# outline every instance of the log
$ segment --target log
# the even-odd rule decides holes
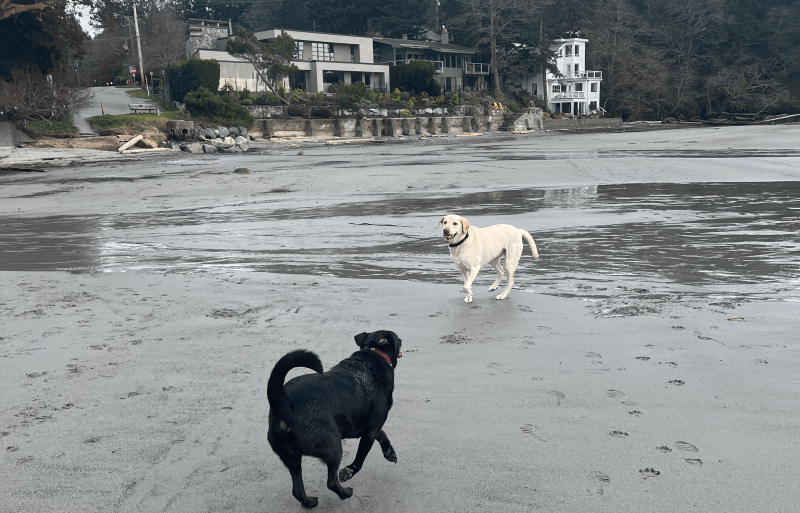
[[[143,135],[138,135],[119,147],[118,151],[121,153],[137,143],[139,141],[143,139]]]

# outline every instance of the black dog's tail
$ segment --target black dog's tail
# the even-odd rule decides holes
[[[311,369],[319,373],[323,372],[322,364],[318,356],[311,352],[304,350],[296,350],[285,355],[278,361],[273,369],[268,382],[267,395],[271,410],[274,416],[281,420],[285,420],[290,418],[293,407],[291,402],[285,391],[283,386],[286,376],[291,369],[298,367],[303,367]]]

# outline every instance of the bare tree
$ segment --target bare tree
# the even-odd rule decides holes
[[[553,0],[460,0],[462,7],[461,15],[455,20],[465,31],[471,33],[474,37],[473,43],[478,47],[488,48],[490,55],[490,69],[492,74],[496,97],[501,95],[499,76],[500,71],[508,59],[509,54],[502,48],[516,42],[528,42],[532,41],[528,28],[533,25],[533,21],[543,6],[551,4]]]
[[[14,120],[61,120],[70,119],[73,114],[89,105],[93,95],[91,89],[73,86],[69,85],[65,71],[48,75],[43,74],[37,68],[32,67],[16,69],[13,73],[13,81],[9,82],[0,81],[0,116]]]
[[[185,47],[187,23],[179,18],[175,12],[168,10],[156,10],[148,14],[144,39],[143,57],[146,64],[146,69],[157,71],[165,70],[170,64],[185,60],[186,49]]]
[[[278,95],[279,85],[285,77],[298,71],[297,66],[291,64],[295,49],[294,39],[285,32],[265,44],[258,41],[254,34],[243,30],[238,30],[236,37],[228,40],[227,52],[252,64],[259,76],[271,91],[279,97],[283,103],[287,104],[290,102]]]

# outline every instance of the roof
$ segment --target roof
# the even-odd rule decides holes
[[[450,44],[445,44],[438,42],[402,39],[382,38],[375,37],[373,40],[378,43],[388,44],[396,48],[423,49],[427,49],[442,53],[459,53],[478,54],[477,49]]]

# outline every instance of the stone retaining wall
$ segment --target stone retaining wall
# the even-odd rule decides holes
[[[501,114],[490,116],[395,117],[375,118],[335,118],[327,119],[279,118],[256,119],[251,131],[255,134],[259,133],[266,137],[344,137],[348,138],[361,137],[394,137],[420,135],[454,134],[488,132],[496,131],[505,119]]]
[[[595,129],[606,128],[618,128],[622,126],[623,122],[621,118],[577,118],[575,119],[551,119],[543,120],[543,129],[548,130],[560,129],[575,130]]]

